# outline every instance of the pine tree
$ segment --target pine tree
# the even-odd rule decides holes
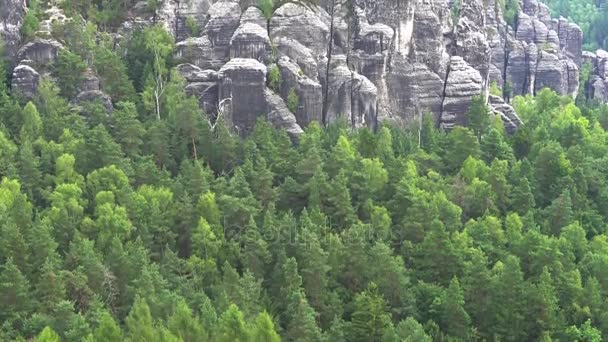
[[[352,325],[351,329],[350,340],[355,341],[379,341],[392,326],[391,319],[386,303],[383,297],[379,294],[377,286],[372,282],[365,291],[356,295],[354,301],[354,310],[352,314]]]
[[[441,324],[442,328],[448,335],[466,340],[470,335],[470,328],[471,320],[464,307],[465,303],[463,291],[457,278],[455,276],[451,281],[449,286],[442,301]]]
[[[17,318],[22,315],[27,314],[30,310],[34,308],[33,298],[30,294],[29,281],[16,266],[11,258],[8,258],[0,270],[0,303],[3,309],[0,313],[0,321],[7,322]]]
[[[280,337],[275,330],[274,324],[269,314],[265,311],[257,316],[253,330],[251,336],[251,342],[280,342],[281,338]]]
[[[106,311],[104,311],[101,316],[99,320],[99,325],[94,331],[92,336],[94,342],[109,342],[118,341],[123,339],[122,332],[120,328],[109,313]]]
[[[56,334],[51,328],[47,326],[40,333],[36,338],[35,341],[38,342],[59,342],[60,340],[59,335]]]
[[[186,302],[180,301],[177,305],[173,314],[168,320],[168,329],[177,337],[184,342],[206,341],[206,334],[201,323],[196,316],[193,316],[191,311]]]
[[[221,342],[247,342],[249,337],[249,333],[244,320],[243,314],[235,304],[231,304],[225,312],[220,317],[217,326],[217,334],[216,341]]]
[[[134,342],[155,341],[158,337],[151,314],[150,309],[145,299],[137,297],[129,314],[125,320],[129,338]]]

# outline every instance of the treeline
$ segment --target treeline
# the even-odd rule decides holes
[[[606,233],[608,213],[608,107],[575,105],[572,100],[544,89],[537,97],[514,98],[514,106],[526,125],[509,137],[499,118],[492,118],[482,98],[476,98],[467,116],[468,126],[441,132],[429,116],[406,129],[384,124],[376,133],[364,128],[353,130],[339,121],[324,128],[313,122],[296,142],[261,119],[245,140],[232,135],[220,117],[219,122],[201,112],[195,99],[184,94],[183,80],[172,70],[168,35],[155,27],[137,33],[117,50],[90,24],[86,30],[69,29],[70,23],[54,32],[66,46],[52,69],[56,81],[44,80],[30,102],[11,92],[3,78],[0,87],[0,340],[73,341],[491,341],[598,341],[608,337],[608,240]],[[99,102],[77,106],[69,103],[80,81],[77,70],[94,69],[116,104],[110,115]],[[161,97],[152,96],[159,85],[164,89]]]
[[[562,16],[571,20],[580,26],[584,34],[584,50],[594,51],[597,49],[608,49],[608,37],[606,33],[608,32],[608,4],[603,0],[543,0],[549,6],[554,17],[558,17]]]

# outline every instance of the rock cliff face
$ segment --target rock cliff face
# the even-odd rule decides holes
[[[351,7],[329,0],[322,0],[319,7],[311,8],[288,4],[278,9],[268,25],[257,8],[251,7],[236,9],[236,1],[219,0],[210,5],[202,36],[187,39],[178,44],[178,55],[208,74],[220,70],[217,81],[196,79],[185,65],[180,69],[189,82],[188,89],[198,96],[205,110],[211,110],[216,97],[219,102],[232,93],[230,109],[231,120],[239,131],[247,130],[257,116],[269,114],[262,111],[272,92],[266,88],[261,66],[275,64],[281,72],[281,84],[277,94],[286,102],[290,94],[296,93],[298,100],[298,108],[292,108],[297,125],[304,127],[312,120],[322,120],[324,89],[328,87],[327,106],[327,120],[345,119],[355,127],[366,125],[374,128],[380,121],[389,120],[405,124],[418,120],[424,112],[433,113],[440,126],[447,128],[466,123],[464,115],[470,106],[472,97],[478,95],[485,96],[494,113],[501,115],[509,131],[513,131],[522,123],[507,101],[514,95],[534,94],[546,86],[562,94],[576,95],[578,89],[579,69],[583,61],[582,32],[578,26],[563,19],[551,19],[547,6],[535,0],[523,0],[516,27],[508,26],[503,17],[500,2],[495,0],[462,0],[459,13],[451,8],[453,2],[445,0],[354,0]],[[607,72],[604,78],[598,78],[597,95],[607,97],[608,53],[604,63],[593,57],[595,63]],[[501,88],[511,89],[505,99],[488,97],[488,88],[493,81]],[[220,36],[232,38],[212,41],[221,32]],[[188,57],[186,48],[195,52]]]
[[[157,17],[176,38],[176,58],[184,63],[177,68],[187,81],[186,91],[198,98],[200,106],[211,115],[223,114],[239,133],[246,133],[261,115],[296,135],[312,120],[320,121],[325,106],[328,121],[341,118],[356,126],[376,127],[379,121],[387,120],[405,124],[420,120],[422,113],[431,112],[440,126],[448,128],[465,123],[465,116],[474,95],[484,96],[495,114],[500,114],[510,132],[522,124],[508,101],[515,95],[534,94],[545,86],[563,95],[576,95],[579,88],[579,71],[585,61],[593,66],[592,75],[584,89],[588,96],[608,102],[608,52],[582,53],[582,31],[577,25],[562,18],[551,19],[547,6],[535,0],[522,0],[515,26],[508,25],[503,18],[500,0],[460,0],[460,11],[453,8],[453,0],[354,0],[346,3],[336,0],[321,0],[319,6],[307,7],[289,4],[280,7],[268,22],[254,5],[256,1],[218,0],[196,0],[186,1],[166,0]],[[35,93],[40,76],[38,68],[52,62],[61,46],[56,41],[36,40],[21,45],[18,32],[25,10],[24,0],[0,0],[0,33],[11,50],[16,66],[12,85],[28,96]],[[123,25],[123,32],[152,23],[137,4],[132,12],[136,15]],[[281,76],[278,88],[268,89],[268,72],[276,68]],[[505,91],[505,99],[489,96],[488,88],[494,82]],[[198,24],[199,32],[194,37],[186,22]],[[102,90],[83,90],[83,97]],[[324,104],[326,88],[328,95]]]

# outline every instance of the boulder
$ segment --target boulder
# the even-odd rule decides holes
[[[248,133],[254,126],[258,116],[265,114],[267,108],[265,103],[266,79],[267,69],[265,65],[254,59],[235,58],[231,60],[222,67],[219,72],[219,103],[226,103],[224,113],[226,120],[238,134],[243,135]]]
[[[536,93],[543,88],[547,87],[563,95],[568,94],[569,85],[568,74],[568,65],[566,61],[562,59],[555,53],[548,51],[540,51],[535,76],[534,89]]]
[[[462,57],[467,63],[480,72],[485,84],[489,76],[490,60],[491,56],[490,51],[490,47],[486,37],[485,17],[479,13],[483,13],[483,5],[481,0],[469,0],[462,3],[461,15],[455,30],[455,50],[456,54]]]
[[[181,62],[193,64],[203,69],[208,69],[219,70],[220,67],[228,61],[229,57],[227,47],[217,47],[213,45],[209,38],[205,35],[205,36],[193,38],[189,38],[176,44],[176,58]]]
[[[53,25],[56,23],[64,24],[68,19],[65,15],[63,10],[55,6],[53,6],[45,11],[45,15],[48,19],[43,20],[39,24],[39,31],[46,32],[44,33],[50,34],[53,29]]]
[[[582,53],[583,33],[580,27],[573,23],[569,23],[567,19],[561,17],[559,20],[558,32],[560,43],[560,47],[565,55],[575,62],[576,65],[581,65],[582,57]]]
[[[458,56],[452,56],[449,67],[444,92],[440,121],[441,127],[449,129],[457,125],[466,125],[465,114],[468,110],[472,101],[472,97],[482,93],[482,77],[478,71],[466,63],[462,57]]]
[[[386,107],[382,114],[385,116],[381,118],[404,123],[408,123],[418,119],[425,113],[433,113],[437,120],[441,112],[444,86],[444,80],[432,71],[426,64],[420,63],[412,63],[404,58],[395,58],[391,71],[387,76],[387,84],[388,94],[386,104],[382,103],[380,105]]]
[[[450,57],[446,49],[446,42],[443,35],[451,31],[451,25],[445,20],[450,20],[451,16],[446,1],[428,0],[416,0],[415,5],[415,11],[412,31],[412,38],[414,42],[414,62],[425,64],[442,79],[444,78],[450,61]],[[410,51],[406,48],[404,54]]]
[[[101,90],[101,83],[99,79],[92,70],[88,69],[85,73],[83,82],[80,85],[79,90],[82,92],[93,91],[97,91]]]

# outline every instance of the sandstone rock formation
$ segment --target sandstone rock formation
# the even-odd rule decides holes
[[[40,79],[40,74],[33,68],[29,64],[33,62],[27,60],[23,60],[13,71],[11,83],[12,89],[28,100],[32,99],[37,92]]]
[[[211,116],[224,115],[238,133],[246,133],[261,115],[294,135],[313,120],[323,120],[324,94],[327,89],[327,120],[345,119],[354,126],[376,127],[378,122],[388,120],[404,124],[418,121],[424,113],[431,112],[441,126],[447,128],[462,124],[473,96],[484,95],[493,112],[502,117],[508,130],[513,131],[522,123],[508,102],[515,95],[534,94],[546,86],[563,95],[578,94],[580,69],[584,62],[592,65],[592,75],[588,83],[582,86],[588,97],[608,102],[608,52],[582,53],[582,29],[564,18],[552,19],[548,7],[537,0],[522,0],[516,27],[505,22],[499,0],[461,0],[460,11],[455,11],[451,0],[356,0],[333,7],[332,0],[321,0],[319,6],[305,7],[290,3],[278,8],[269,22],[254,5],[256,1],[218,0],[166,1],[157,13],[156,21],[162,22],[176,40],[175,58],[182,63],[177,68],[187,82],[186,91],[197,98],[202,109]],[[53,61],[62,44],[49,39],[38,39],[20,45],[18,31],[26,8],[22,0],[0,0],[0,34],[14,51],[16,66],[12,84],[26,96],[33,96],[42,70]],[[122,34],[154,23],[143,1],[133,7],[128,21],[123,24]],[[96,98],[111,104],[92,74],[78,96],[79,100]],[[269,65],[276,65],[281,76],[279,85],[273,91],[266,86]],[[505,90],[505,99],[487,95],[492,82]],[[297,98],[297,106],[285,105],[294,93]],[[48,14],[64,20],[63,14],[56,11]]]
[[[26,0],[0,0],[0,39],[5,45],[8,56],[12,61],[15,57],[16,53],[21,40],[20,33],[20,28],[26,12]]]

